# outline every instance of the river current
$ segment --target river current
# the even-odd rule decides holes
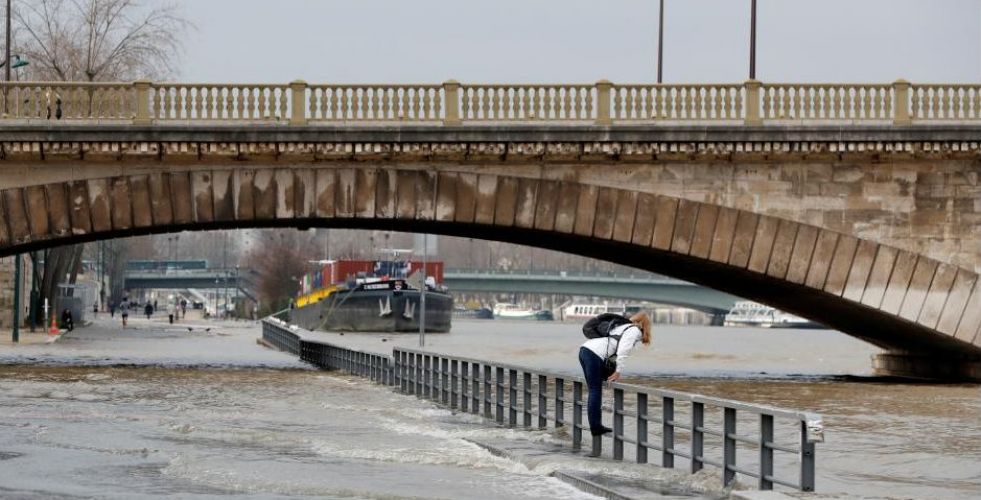
[[[245,493],[261,498],[593,498],[548,475],[566,464],[543,457],[531,465],[496,456],[473,442],[490,440],[548,442],[554,438],[544,433],[496,428],[478,417],[456,414],[354,377],[310,370],[289,356],[255,345],[258,328],[254,323],[172,326],[142,320],[123,332],[106,319],[50,345],[0,346],[0,498],[146,498],[168,495],[205,499]],[[869,358],[876,348],[831,331],[656,326],[654,344],[626,361],[630,382],[702,393],[822,413],[828,440],[818,446],[818,488],[819,492],[897,498],[964,498],[981,496],[981,405],[978,385],[901,384],[869,378]],[[577,373],[578,325],[569,323],[456,320],[452,333],[426,336],[427,349],[568,373]],[[390,354],[393,345],[416,346],[416,336],[322,334],[324,338]]]

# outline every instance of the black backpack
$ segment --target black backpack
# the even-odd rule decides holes
[[[590,339],[597,338],[609,337],[612,330],[617,327],[631,322],[629,319],[621,315],[613,313],[602,313],[588,320],[583,326],[583,333],[585,337]]]

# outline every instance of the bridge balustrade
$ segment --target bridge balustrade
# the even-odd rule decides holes
[[[612,441],[611,457],[619,461],[630,455],[636,463],[648,463],[652,449],[659,457],[660,466],[674,469],[676,457],[688,460],[688,470],[694,474],[708,465],[720,469],[723,485],[731,485],[738,475],[753,478],[760,490],[772,490],[775,484],[803,491],[815,491],[815,443],[823,441],[823,426],[820,415],[676,391],[649,388],[613,382],[612,436],[592,436],[591,455],[602,455],[604,439]],[[558,436],[571,434],[572,448],[583,449],[588,425],[584,423],[586,382],[583,378],[538,371],[523,367],[405,348],[394,348],[392,357],[317,341],[304,340],[284,321],[267,319],[263,321],[263,339],[323,369],[347,372],[439,404],[490,419],[501,425],[554,431]]]
[[[137,124],[275,122],[293,125],[354,123],[385,124],[543,123],[604,125],[642,123],[658,124],[717,123],[756,125],[784,123],[891,123],[899,125],[981,120],[981,84],[916,84],[901,80],[891,83],[767,83],[751,80],[741,83],[685,84],[620,84],[604,81],[588,84],[477,84],[448,81],[441,84],[310,84],[299,80],[285,84],[114,82],[1,82],[3,108],[7,110],[0,122],[55,120]]]

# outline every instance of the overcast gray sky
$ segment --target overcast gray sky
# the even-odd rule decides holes
[[[201,82],[284,82],[301,77],[309,82],[439,82],[449,79],[472,82],[592,82],[603,78],[619,82],[652,82],[656,76],[657,0],[274,0],[180,0],[186,14],[198,27],[190,36],[179,80]],[[901,78],[922,82],[981,82],[981,0],[759,0],[757,78],[766,81],[818,82],[885,82]],[[749,0],[666,0],[664,82],[729,82],[746,80],[748,73]]]

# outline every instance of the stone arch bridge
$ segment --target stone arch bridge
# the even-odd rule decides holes
[[[259,227],[349,227],[437,233],[513,242],[600,258],[697,283],[807,317],[886,349],[874,362],[880,373],[981,379],[981,184],[981,131],[976,112],[964,120],[917,123],[914,105],[890,122],[781,120],[764,106],[740,110],[742,121],[621,120],[623,98],[604,106],[602,96],[621,95],[601,82],[591,92],[587,119],[471,120],[467,86],[439,85],[439,121],[404,122],[397,119],[311,123],[322,101],[294,106],[311,87],[291,85],[293,101],[283,101],[283,110],[292,112],[290,124],[253,120],[166,120],[161,113],[178,109],[162,100],[136,101],[129,119],[40,120],[32,116],[0,120],[0,256],[63,244],[132,235],[189,230]],[[749,105],[762,99],[753,83],[735,88]],[[476,96],[488,96],[496,104],[494,91],[479,87]],[[979,92],[973,86],[964,92],[969,105]],[[521,101],[509,101],[512,114]]]

